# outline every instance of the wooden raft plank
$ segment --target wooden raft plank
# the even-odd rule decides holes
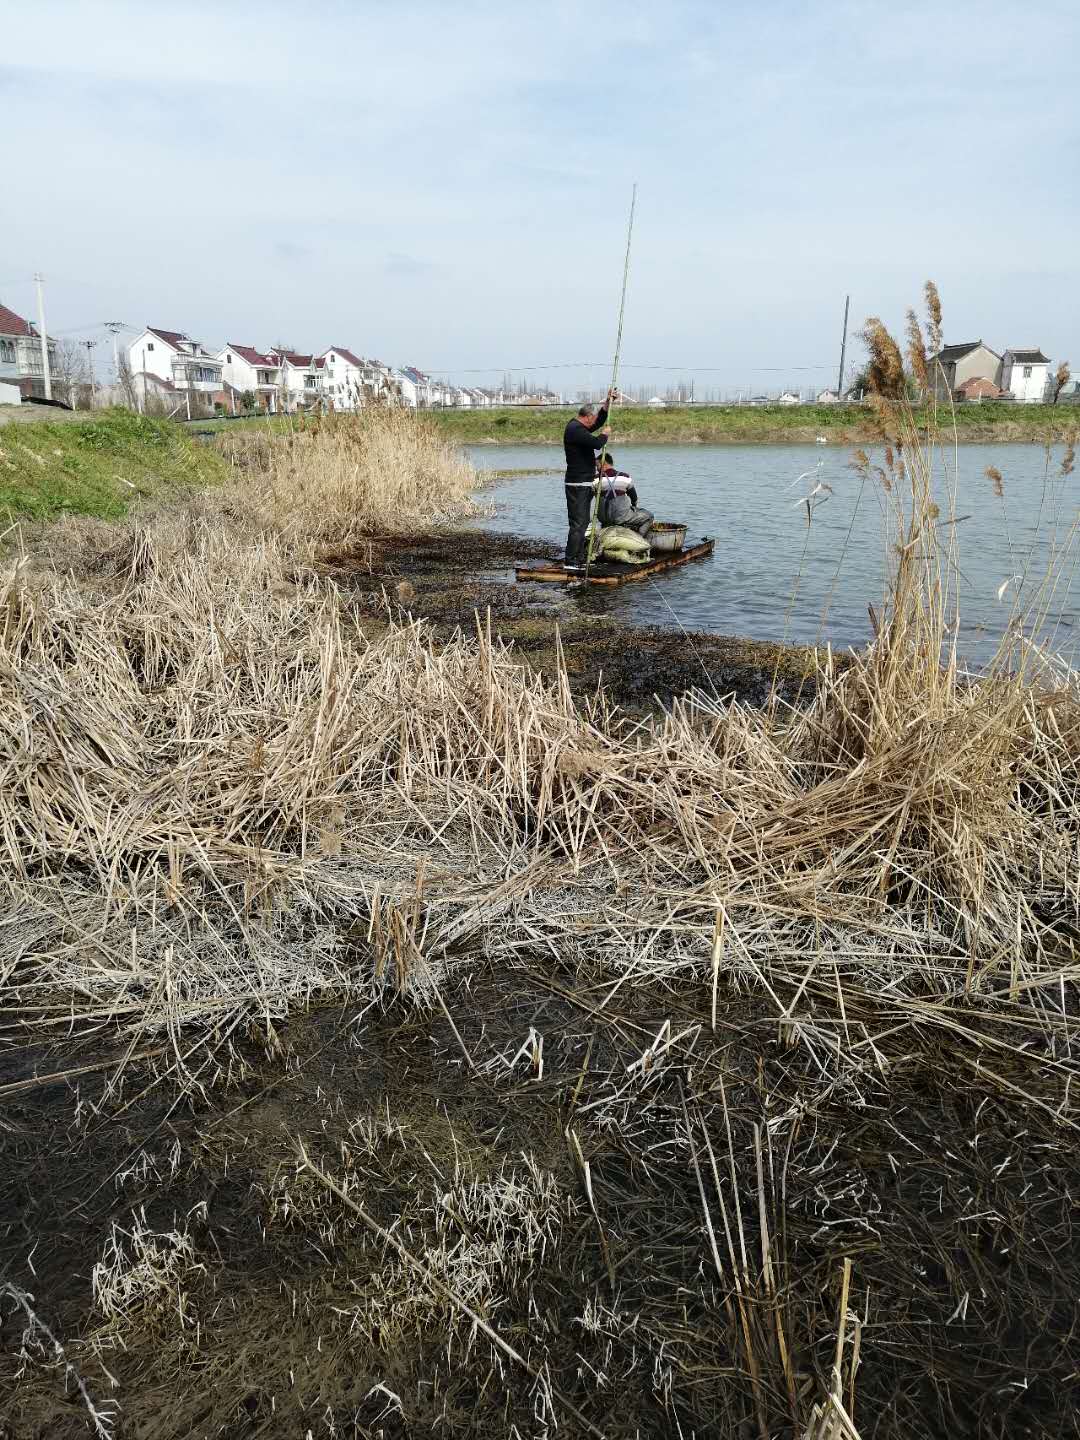
[[[641,566],[600,566],[589,573],[588,584],[616,586],[635,581],[714,553],[715,540],[706,539],[681,551],[658,557]],[[562,566],[542,565],[537,567],[517,566],[515,572],[516,580],[569,584],[582,582],[583,577],[567,572]]]

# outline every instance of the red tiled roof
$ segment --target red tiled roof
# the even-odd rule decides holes
[[[958,392],[970,398],[978,397],[989,398],[996,398],[1002,396],[1003,392],[991,381],[984,377],[972,377],[958,387]]]
[[[254,347],[228,342],[225,349],[234,351],[249,364],[256,367],[277,368],[279,363],[277,359],[270,355],[257,351]]]
[[[345,361],[359,367],[363,366],[364,362],[352,352],[348,349],[338,346],[331,346],[325,354],[329,354],[331,350],[336,354],[341,356]]]
[[[29,336],[35,333],[30,324],[20,316],[2,304],[0,304],[0,332],[6,335]]]
[[[178,349],[182,343],[190,343],[190,337],[184,333],[161,329],[156,327],[147,327],[148,331],[172,346]]]
[[[274,362],[279,364],[282,360],[298,368],[306,368],[312,364],[313,356],[309,354],[301,354],[296,352],[280,351],[271,351],[271,355],[279,358]]]

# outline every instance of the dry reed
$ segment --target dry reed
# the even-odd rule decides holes
[[[270,527],[288,540],[346,543],[366,534],[406,529],[468,513],[470,494],[477,486],[476,473],[453,444],[429,418],[404,408],[371,407],[355,412],[340,412],[309,419],[291,429],[249,429],[224,437],[225,456],[244,479],[244,504],[262,514]]]

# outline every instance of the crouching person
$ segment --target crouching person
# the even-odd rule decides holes
[[[600,500],[600,521],[603,526],[618,525],[629,527],[646,538],[655,516],[639,506],[637,492],[630,475],[616,468],[612,455],[608,454],[599,475],[601,491]]]

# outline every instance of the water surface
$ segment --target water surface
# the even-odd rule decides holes
[[[714,557],[630,586],[569,594],[564,603],[619,615],[638,623],[671,625],[676,617],[688,629],[806,643],[827,639],[840,648],[863,643],[869,635],[868,603],[880,607],[885,573],[886,543],[881,486],[864,480],[850,468],[851,450],[837,446],[626,446],[618,446],[617,462],[635,477],[642,504],[660,518],[687,522],[690,538],[708,534],[718,539]],[[1059,548],[1077,517],[1077,476],[1059,477],[1062,451],[1027,445],[967,445],[960,448],[955,482],[961,571],[956,578],[960,604],[959,650],[973,667],[988,661],[1008,620],[1014,592],[1029,596],[1044,572],[1056,536]],[[562,446],[476,447],[468,451],[476,468],[530,471],[498,482],[483,495],[496,512],[477,524],[564,543],[566,523],[561,476]],[[1079,602],[1072,551],[1062,564],[1049,625],[1041,633],[1058,651],[1073,658]],[[942,512],[949,514],[945,475],[955,461],[951,451],[937,466]],[[804,499],[818,482],[832,488],[818,497],[809,527]],[[995,466],[1003,476],[1002,498],[985,472]]]

